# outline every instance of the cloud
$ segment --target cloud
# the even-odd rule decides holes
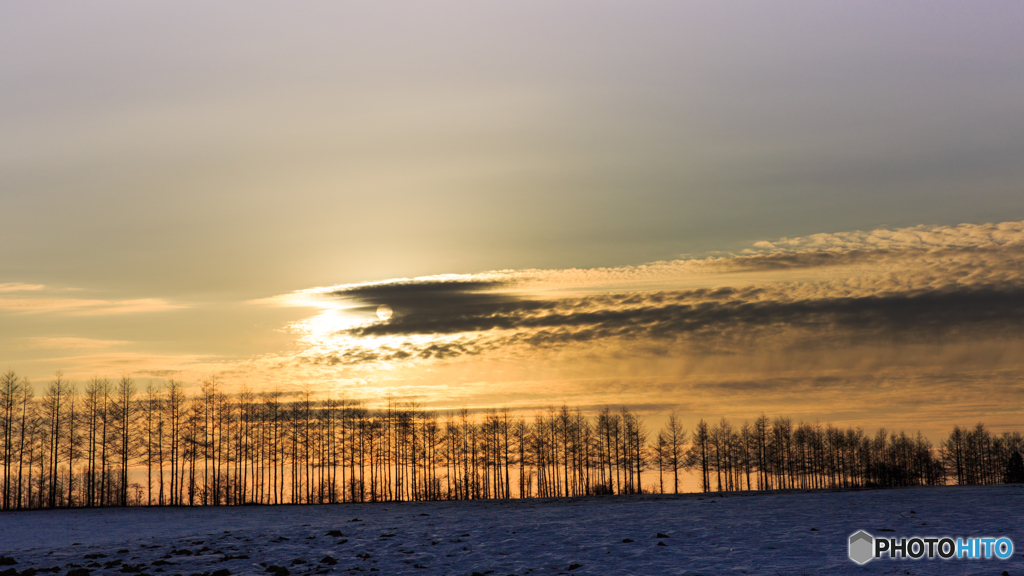
[[[1024,244],[1024,220],[1011,222],[976,224],[963,224],[956,226],[922,225],[894,230],[880,229],[875,230],[817,234],[809,236],[757,242],[748,252],[768,252],[776,254],[786,252],[843,252],[855,250],[901,250],[913,248],[957,248],[1000,247],[1019,246]]]
[[[390,305],[396,317],[429,310],[438,315],[458,313],[467,308],[484,309],[515,301],[515,297],[497,290],[511,286],[514,282],[509,279],[492,279],[469,277],[437,278],[429,277],[412,280],[397,280],[379,283],[371,283],[342,287],[329,291],[326,295],[359,304],[368,309],[375,309],[382,304]]]
[[[157,312],[185,308],[182,304],[171,303],[165,300],[152,298],[144,299],[111,300],[95,299],[38,298],[0,298],[0,311],[23,313],[64,313],[81,316],[94,316],[136,313]]]
[[[807,284],[808,279],[767,274],[844,268],[840,281],[849,289],[867,280],[879,290],[884,279],[918,283],[978,284],[1022,280],[1024,265],[1024,221],[947,227],[923,226],[893,230],[856,231],[759,242],[741,253],[658,262],[613,268],[499,270],[467,275],[441,275],[307,289],[250,302],[282,306],[338,307],[383,303],[427,307],[443,299],[447,305],[499,299],[501,291],[507,299],[538,292],[584,293],[639,292],[748,285],[800,280]]]
[[[167,369],[156,369],[152,370],[139,370],[135,372],[136,375],[141,376],[147,376],[161,378],[166,378],[175,376],[183,373],[183,370]]]
[[[336,330],[317,339],[319,346],[308,351],[304,361],[329,364],[412,362],[566,347],[588,348],[610,340],[622,347],[659,353],[666,345],[683,344],[689,352],[722,353],[742,346],[798,346],[814,348],[861,341],[904,343],[1024,336],[1024,222],[949,227],[923,226],[898,230],[829,234],[759,243],[747,253],[607,269],[493,271],[477,275],[434,276],[314,289],[294,294],[335,303],[338,308],[364,314],[363,320],[337,324]],[[380,304],[389,304],[396,314],[383,323],[369,314]]]
[[[353,306],[375,307],[384,300],[400,306],[404,303],[418,302],[426,298],[436,302],[443,301],[448,293],[477,294],[486,291],[510,286],[516,282],[515,271],[494,271],[470,275],[448,274],[409,278],[398,278],[381,281],[312,288],[266,298],[250,300],[250,304],[288,307],[345,308]]]
[[[0,292],[36,291],[45,289],[46,285],[18,283],[0,283]]]
[[[126,341],[107,340],[73,337],[32,337],[26,339],[31,346],[39,348],[60,349],[94,349],[107,348],[131,343]]]
[[[868,342],[906,344],[918,342],[955,341],[983,337],[1024,337],[1024,290],[969,289],[956,291],[783,302],[770,301],[687,304],[669,302],[661,305],[598,310],[576,313],[497,313],[493,308],[478,316],[465,315],[440,319],[432,316],[397,323],[377,324],[349,331],[348,336],[357,341],[364,337],[457,334],[455,339],[434,338],[427,343],[408,341],[398,346],[353,347],[331,357],[330,363],[392,362],[411,359],[438,360],[512,350],[524,346],[534,349],[591,345],[602,340],[614,339],[624,346],[654,349],[662,342],[686,343],[688,352],[721,353],[735,346],[735,342],[755,340],[762,346],[776,346],[780,341],[809,348]]]

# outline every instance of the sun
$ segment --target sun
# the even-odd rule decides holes
[[[386,304],[381,304],[377,309],[376,313],[378,317],[381,321],[386,321],[392,317],[393,311],[391,307]]]

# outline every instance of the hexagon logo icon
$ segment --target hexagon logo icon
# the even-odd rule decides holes
[[[873,537],[864,530],[860,530],[849,537],[848,555],[850,559],[858,564],[863,565],[873,558]]]

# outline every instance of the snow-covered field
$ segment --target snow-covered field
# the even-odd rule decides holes
[[[133,573],[162,574],[264,574],[272,566],[284,567],[292,574],[392,574],[451,575],[618,574],[750,574],[787,575],[812,574],[1024,574],[1024,487],[1019,485],[711,496],[704,495],[613,497],[571,499],[186,509],[112,509],[0,513],[0,555],[15,558],[17,565],[0,567],[0,571],[57,568],[60,575],[80,567],[94,575]],[[847,537],[860,528],[879,536],[1009,536],[1017,548],[1010,560],[874,560],[861,567],[847,559]]]

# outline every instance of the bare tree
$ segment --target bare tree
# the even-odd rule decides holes
[[[17,420],[17,409],[21,394],[21,380],[12,369],[8,369],[0,378],[0,443],[2,443],[2,465],[3,469],[2,480],[3,487],[2,510],[11,510],[13,493],[12,486],[14,457],[17,452],[14,433]]]
[[[135,400],[136,390],[133,379],[124,374],[118,382],[116,407],[117,421],[117,436],[119,440],[118,452],[120,468],[119,491],[119,504],[125,507],[128,503],[129,487],[128,475],[130,462],[136,452],[136,447],[131,438],[137,415],[137,408]]]

